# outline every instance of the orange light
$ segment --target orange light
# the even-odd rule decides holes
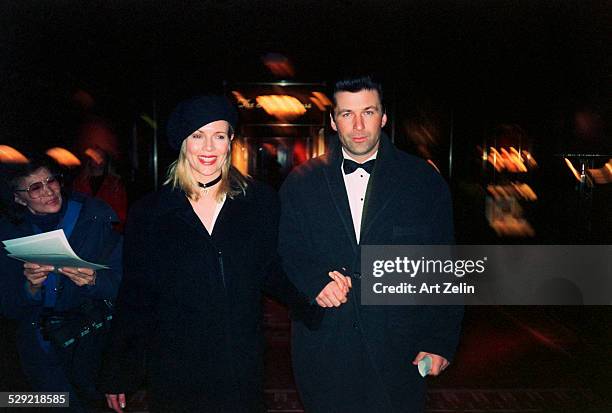
[[[581,176],[568,158],[564,158],[566,164],[573,174],[576,179],[580,182],[582,181]]]
[[[587,169],[588,174],[595,183],[600,185],[612,183],[612,158],[602,167],[598,168]]]
[[[306,112],[306,109],[302,103],[295,97],[286,95],[263,95],[256,98],[257,103],[270,115],[274,116],[281,119],[298,117]]]
[[[501,171],[506,170],[513,173],[521,172],[519,173],[527,172],[529,168],[535,168],[537,165],[536,161],[530,153],[526,151],[519,151],[512,147],[508,147],[510,149],[502,148],[498,151],[495,147],[490,147],[487,152],[486,148],[482,154],[482,159],[488,161],[494,167],[496,171]]]
[[[46,151],[46,154],[52,158],[61,165],[67,167],[73,167],[80,166],[81,164],[80,160],[73,154],[69,151],[63,148],[59,147],[55,147]]]
[[[87,148],[84,153],[88,156],[94,161],[96,165],[102,165],[104,162],[104,157],[103,152],[94,148]]]
[[[28,159],[25,156],[15,149],[9,146],[5,145],[0,145],[0,163],[5,163],[20,164],[27,163]]]
[[[333,104],[332,103],[329,99],[324,93],[314,91],[316,92],[312,92],[312,95],[316,98],[325,106],[330,106]]]
[[[316,97],[311,96],[309,98],[315,105],[320,111],[325,111],[325,105]]]
[[[232,93],[234,96],[239,105],[239,106],[248,108],[251,106],[249,101],[238,91],[232,91]]]

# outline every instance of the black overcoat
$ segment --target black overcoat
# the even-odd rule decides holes
[[[126,226],[123,282],[120,289],[112,343],[106,361],[101,386],[108,393],[132,392],[139,383],[137,367],[144,354],[150,382],[150,409],[157,412],[253,412],[262,410],[262,360],[263,348],[261,298],[262,290],[289,300],[296,291],[284,275],[274,269],[279,267],[276,252],[279,210],[277,194],[271,189],[251,180],[246,194],[226,199],[210,236],[198,218],[183,192],[166,186],[159,191],[146,197],[133,206]]]
[[[347,303],[337,308],[327,308],[319,331],[310,331],[293,324],[292,343],[294,371],[301,396],[307,412],[317,413],[336,412],[368,413],[414,412],[421,411],[424,397],[425,381],[411,363],[419,351],[426,351],[452,359],[457,343],[463,311],[462,307],[426,306],[360,306],[360,254],[354,231],[347,195],[341,171],[342,153],[337,144],[325,155],[301,165],[286,180],[281,190],[280,252],[287,275],[310,299],[314,299],[330,280],[327,274],[332,270],[339,270],[353,277],[353,286]],[[445,244],[453,241],[451,198],[445,181],[425,162],[396,149],[387,137],[383,135],[375,167],[369,181],[361,228],[361,244],[384,245]]]

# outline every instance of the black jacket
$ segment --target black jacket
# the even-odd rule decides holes
[[[348,199],[341,171],[342,155],[339,144],[325,155],[300,166],[287,179],[281,189],[282,212],[279,239],[281,256],[286,273],[299,289],[314,299],[330,280],[328,272],[336,269],[353,277],[353,286],[347,303],[338,308],[327,308],[319,331],[309,331],[296,324],[293,329],[292,341],[294,370],[298,386],[307,412],[321,413],[330,412],[417,412],[422,408],[425,382],[411,362],[419,351],[426,351],[452,359],[458,339],[463,311],[462,307],[396,306],[360,306],[360,250],[355,237]],[[453,242],[451,198],[445,181],[425,162],[396,149],[387,137],[383,135],[375,166],[370,179],[365,201],[361,230],[361,244],[378,245],[444,244]]]
[[[276,193],[261,184],[250,182],[245,196],[227,198],[210,236],[196,215],[183,192],[166,187],[140,201],[133,207],[128,220],[125,237],[124,278],[119,294],[113,339],[102,380],[102,387],[109,393],[131,392],[139,383],[135,378],[138,361],[145,357],[150,381],[150,405],[152,410],[162,412],[249,412],[262,410],[262,365],[263,345],[261,296],[263,290],[290,303],[306,302],[280,270],[276,253],[279,207]]]

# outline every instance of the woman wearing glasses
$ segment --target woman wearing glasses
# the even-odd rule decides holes
[[[88,403],[101,398],[93,383],[99,367],[104,335],[94,328],[84,333],[80,326],[67,332],[66,325],[75,323],[75,318],[103,303],[109,307],[117,292],[121,276],[121,240],[110,225],[118,219],[110,207],[99,200],[75,193],[68,195],[63,192],[57,167],[50,158],[32,158],[28,164],[9,168],[2,173],[5,199],[4,212],[0,218],[0,235],[2,240],[11,239],[60,229],[64,231],[74,252],[84,260],[107,265],[111,268],[97,271],[89,268],[59,267],[33,262],[25,263],[9,258],[4,250],[0,255],[0,284],[2,311],[5,316],[18,320],[17,344],[23,370],[33,391],[56,392],[70,392],[70,411],[78,412],[85,411]],[[53,320],[56,333],[50,333],[48,320]],[[82,336],[69,338],[69,333]]]

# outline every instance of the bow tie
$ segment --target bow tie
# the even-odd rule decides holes
[[[373,159],[361,164],[349,159],[345,158],[343,162],[343,170],[346,175],[350,174],[354,172],[359,168],[363,169],[369,174],[371,174],[375,164],[376,159]]]

